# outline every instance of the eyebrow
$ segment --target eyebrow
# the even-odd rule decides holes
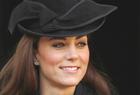
[[[49,37],[48,39],[51,41],[52,40],[66,40],[66,37]],[[84,35],[80,36],[77,36],[76,39],[79,39],[83,37]]]
[[[51,40],[66,40],[66,38],[64,37],[50,37],[48,38],[51,42]]]
[[[79,39],[85,36],[86,35],[80,35],[82,36],[77,36],[76,39]]]

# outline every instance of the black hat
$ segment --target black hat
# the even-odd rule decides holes
[[[25,0],[19,4],[13,11],[10,18],[9,27],[8,26],[10,33],[11,33],[19,31],[21,32],[39,36],[55,36],[59,37],[66,36],[72,36],[85,35],[93,32],[100,28],[103,24],[105,20],[105,17],[117,8],[118,7],[116,7],[112,5],[99,4],[91,0]]]

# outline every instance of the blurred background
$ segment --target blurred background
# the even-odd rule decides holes
[[[95,0],[96,2],[108,4],[112,4],[118,6],[118,10],[114,12],[110,15],[107,18],[105,25],[97,32],[96,33],[96,49],[100,58],[102,61],[109,75],[112,79],[114,84],[118,89],[120,95],[140,95],[140,38],[140,8],[138,8],[140,5],[140,1],[138,0],[133,1],[131,0]],[[22,1],[23,0],[0,0],[0,69],[2,68],[4,64],[7,60],[9,56],[14,44],[15,39],[11,37],[7,29],[9,18],[11,11],[16,5]]]

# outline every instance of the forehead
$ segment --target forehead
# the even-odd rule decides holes
[[[87,38],[87,35],[81,35],[83,36],[78,36],[66,37],[42,37],[43,39],[54,40],[61,40],[74,39]]]
[[[47,43],[52,41],[55,40],[61,40],[74,39],[74,40],[83,39],[87,41],[89,40],[89,36],[87,35],[80,35],[82,36],[77,36],[63,37],[52,37],[44,36],[40,37],[34,41],[33,47],[36,49],[37,49],[40,43],[46,43],[47,41]]]

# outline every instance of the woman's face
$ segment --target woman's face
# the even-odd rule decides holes
[[[88,41],[87,36],[80,36],[76,37],[41,37],[38,44],[38,48],[36,54],[37,60],[39,61],[40,65],[40,78],[45,81],[56,85],[63,86],[76,86],[82,79],[86,72],[88,63],[89,61],[89,56]]]

